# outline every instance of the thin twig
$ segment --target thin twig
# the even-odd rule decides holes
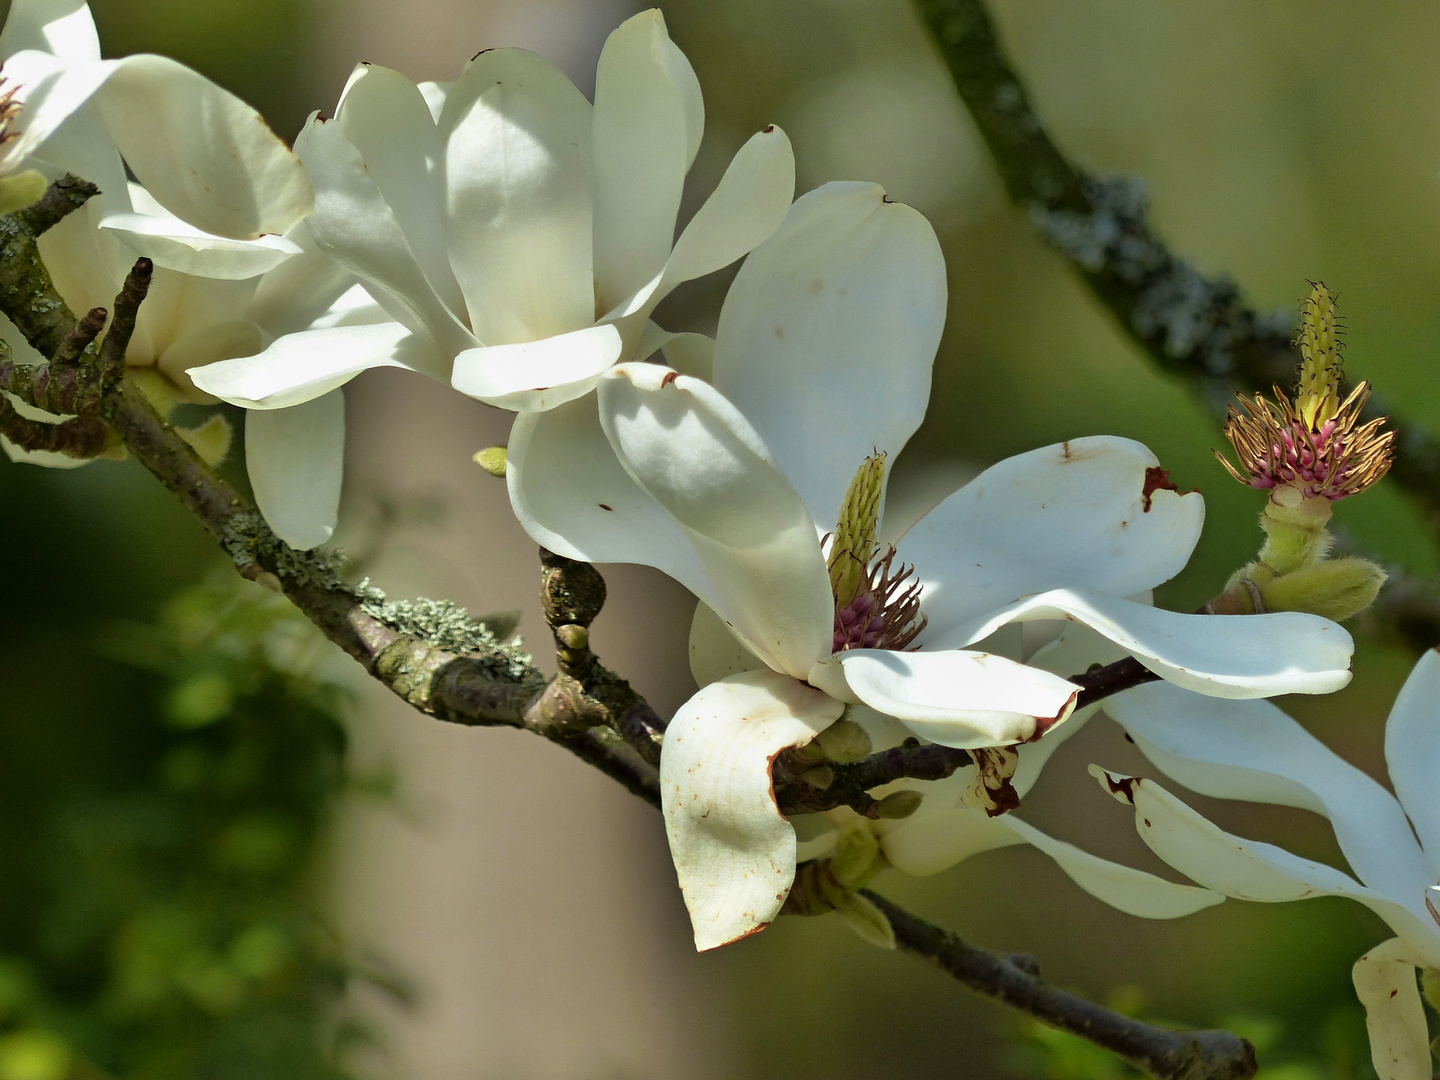
[[[1048,1025],[1079,1036],[1114,1053],[1151,1076],[1166,1080],[1247,1080],[1258,1071],[1251,1043],[1227,1031],[1175,1032],[1119,1014],[1044,983],[1029,965],[967,944],[956,935],[919,918],[868,889],[860,894],[878,907],[890,922],[898,948],[928,961],[947,974],[983,994],[1037,1018]]]
[[[932,31],[959,91],[994,159],[1011,199],[1066,257],[1127,334],[1163,369],[1182,377],[1219,419],[1237,391],[1262,392],[1292,382],[1298,358],[1291,344],[1295,322],[1289,313],[1274,315],[1256,312],[1228,277],[1205,278],[1188,261],[1172,253],[1148,225],[1142,184],[1130,179],[1099,179],[1074,166],[1052,141],[1004,51],[982,0],[916,0],[918,9]],[[1435,533],[1440,536],[1440,442],[1417,424],[1392,418],[1389,424],[1398,434],[1394,464],[1389,474],[1417,500]],[[1389,412],[1377,394],[1366,409],[1367,418]]]

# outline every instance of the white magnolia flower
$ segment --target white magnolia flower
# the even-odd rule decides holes
[[[0,147],[0,172],[8,172],[23,163],[54,162],[57,140],[63,140],[67,151],[84,142],[117,150],[138,180],[173,213],[195,228],[223,237],[252,240],[266,233],[283,233],[311,211],[314,191],[301,165],[252,108],[196,72],[166,57],[144,54],[102,61],[96,29],[87,4],[74,0],[13,0],[0,40],[4,76],[20,107],[11,129],[18,135]],[[107,187],[112,179],[75,170],[78,175]]]
[[[1354,985],[1367,1013],[1374,1066],[1382,1080],[1429,1080],[1434,1072],[1425,1015],[1415,978],[1417,968],[1440,972],[1440,735],[1440,656],[1432,649],[1421,659],[1393,706],[1386,728],[1385,755],[1394,794],[1332,752],[1283,712],[1267,702],[1216,702],[1159,683],[1127,691],[1105,705],[1146,755],[1169,776],[1202,795],[1299,807],[1328,817],[1353,876],[1274,846],[1225,833],[1152,781],[1093,771],[1121,801],[1133,804],[1140,836],[1162,859],[1203,886],[1239,899],[1276,902],[1331,895],[1353,898],[1380,915],[1397,935],[1361,957],[1354,967]]]
[[[1050,857],[1084,891],[1128,914],[1151,919],[1178,918],[1224,901],[1224,896],[1201,888],[1173,883],[1136,869],[1095,856],[1073,844],[1049,836],[1012,813],[994,816],[970,804],[965,795],[976,782],[976,766],[969,764],[939,783],[902,779],[872,792],[878,798],[902,790],[914,791],[923,798],[914,814],[900,820],[867,820],[846,806],[800,820],[796,831],[812,832],[817,818],[828,831],[798,844],[796,859],[802,861],[833,856],[844,829],[863,828],[874,834],[884,866],[908,875],[926,876],[941,872],[983,852],[1027,843]],[[1029,658],[1029,664],[1062,675],[1123,657],[1124,652],[1084,627],[1072,626]],[[1098,704],[1082,709],[1044,738],[1015,748],[1019,763],[1012,781],[1016,794],[1026,796],[1054,752],[1102,706]],[[865,730],[875,751],[899,745],[911,732],[901,724],[862,706],[852,706],[845,715]]]
[[[831,184],[799,199],[775,235],[751,253],[726,299],[714,348],[713,386],[653,364],[621,364],[602,377],[596,398],[516,418],[508,474],[514,510],[532,537],[553,551],[591,562],[638,562],[657,567],[686,585],[723,620],[738,671],[705,687],[680,710],[667,732],[661,773],[670,841],[701,948],[718,946],[764,926],[780,907],[793,874],[795,836],[774,802],[768,765],[784,748],[806,743],[856,702],[898,719],[919,737],[960,748],[994,747],[1034,738],[1069,715],[1079,689],[1056,675],[968,647],[1014,620],[1073,619],[1087,623],[1167,678],[1205,693],[1234,697],[1333,690],[1349,681],[1350,636],[1328,620],[1295,613],[1242,617],[1181,615],[1124,599],[1167,580],[1184,566],[1202,528],[1203,499],[1165,488],[1150,451],[1128,439],[1080,439],[1003,460],[944,501],[904,535],[892,560],[876,548],[883,476],[872,455],[898,453],[923,418],[946,302],[944,264],[933,231],[922,216],[868,184]],[[838,519],[856,547],[829,553],[846,595],[838,595],[822,540]]]
[[[333,120],[314,117],[296,148],[315,179],[318,205],[309,223],[319,244],[350,268],[396,321],[356,334],[321,331],[286,341],[255,360],[212,368],[196,378],[213,394],[249,408],[270,408],[308,399],[373,366],[400,366],[422,371],[488,403],[514,410],[543,409],[588,393],[612,363],[652,353],[668,336],[647,331],[649,313],[677,284],[720,269],[744,255],[778,226],[794,194],[794,161],[786,135],[772,126],[748,141],[677,241],[674,234],[684,180],[700,144],[704,118],[699,86],[689,63],[669,38],[658,9],[634,16],[611,34],[600,56],[594,106],[553,65],[523,49],[482,51],[451,85],[415,84],[394,70],[362,64],[351,78]]]

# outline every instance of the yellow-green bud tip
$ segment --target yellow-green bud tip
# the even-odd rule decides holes
[[[877,532],[885,470],[885,453],[879,453],[865,459],[852,480],[843,498],[836,529],[827,560],[833,592],[838,606],[843,607],[853,600],[865,578],[868,566],[877,549]]]
[[[1302,358],[1295,400],[1295,410],[1301,420],[1313,431],[1334,418],[1340,408],[1341,356],[1342,343],[1337,326],[1335,295],[1321,283],[1315,282],[1309,295],[1302,303],[1300,336],[1297,341]]]
[[[891,793],[879,801],[876,811],[881,819],[897,820],[906,818],[914,814],[919,808],[923,800],[922,793],[912,790],[899,790]]]
[[[507,469],[507,446],[500,445],[486,448],[473,455],[474,462],[491,475],[498,478],[505,478]]]
[[[818,746],[829,760],[841,764],[846,764],[861,761],[871,753],[872,745],[870,737],[862,727],[853,721],[842,718],[819,734],[812,745]]]

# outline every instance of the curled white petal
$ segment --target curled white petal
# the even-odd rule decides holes
[[[1070,715],[1080,688],[1054,674],[987,653],[959,651],[927,652],[899,652],[871,649],[846,650],[823,661],[810,674],[811,683],[834,689],[833,669],[839,666],[851,695],[880,712],[899,719],[917,735],[939,744],[966,749],[1007,745],[1024,741],[1050,729]]]
[[[737,674],[703,689],[681,708],[667,729],[660,770],[662,804],[671,852],[692,925],[697,949],[703,951],[725,945],[763,929],[777,915],[793,882],[796,845],[794,830],[778,809],[770,772],[771,762],[786,748],[806,744],[838,718],[843,705],[789,677],[768,671]]]
[[[1195,615],[1171,612],[1087,589],[1057,589],[1021,600],[952,630],[942,641],[927,640],[925,648],[967,645],[989,635],[1000,626],[1016,620],[1067,618],[1081,622],[1128,650],[1153,671],[1176,685],[1210,696],[1239,699],[1294,693],[1327,694],[1348,685],[1354,641],[1340,625],[1318,616],[1293,612],[1243,616]]]
[[[1403,940],[1395,937],[1377,946],[1358,959],[1352,970],[1352,979],[1357,995],[1365,1009],[1373,1063],[1380,1080],[1430,1080],[1433,1066],[1427,1021],[1416,979],[1416,967],[1419,959]]]
[[[497,407],[519,411],[542,411],[591,392],[601,377],[620,357],[623,345],[619,331],[612,325],[599,325],[539,340],[477,348],[460,353],[455,359],[451,382],[458,391]]]

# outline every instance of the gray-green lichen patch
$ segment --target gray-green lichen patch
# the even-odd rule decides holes
[[[482,620],[472,618],[466,609],[449,601],[420,598],[413,600],[389,601],[380,592],[379,597],[362,601],[361,608],[370,616],[408,636],[422,639],[434,647],[453,653],[477,658],[492,668],[495,678],[513,682],[539,681],[541,677],[533,666],[533,657],[521,648],[518,640],[504,641]]]

